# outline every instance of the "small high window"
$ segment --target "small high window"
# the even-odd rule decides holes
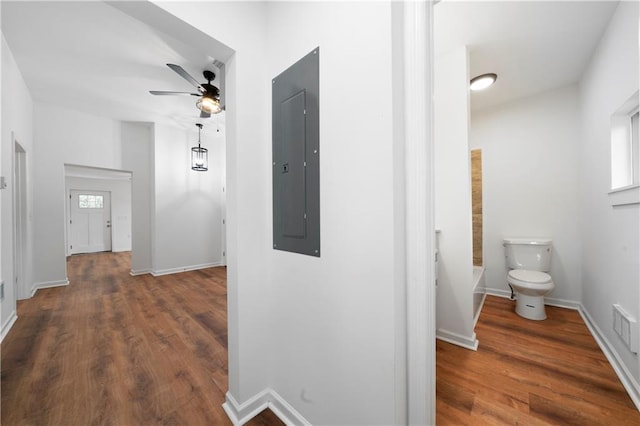
[[[78,198],[79,208],[84,209],[103,209],[103,195],[79,195]]]
[[[638,143],[638,91],[620,108],[611,116],[611,188],[615,190],[639,183],[639,170],[638,159],[640,155]]]

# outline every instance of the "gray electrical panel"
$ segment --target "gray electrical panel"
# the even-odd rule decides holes
[[[275,249],[316,256],[320,257],[319,164],[319,49],[318,47],[272,80],[272,117],[273,243]]]

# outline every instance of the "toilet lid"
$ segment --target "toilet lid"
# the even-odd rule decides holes
[[[516,269],[509,271],[509,276],[515,279],[522,281],[533,283],[541,284],[546,283],[551,281],[551,277],[547,273],[536,271]]]

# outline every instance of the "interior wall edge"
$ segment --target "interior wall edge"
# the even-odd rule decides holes
[[[33,283],[31,291],[30,298],[34,296],[38,289],[42,289],[56,287],[66,286],[70,284],[68,278],[62,280],[46,281]]]
[[[470,350],[477,351],[479,342],[474,331],[471,336],[464,336],[460,334],[453,332],[448,331],[440,328],[436,330],[436,338],[443,341],[465,348]]]
[[[190,271],[203,269],[207,268],[218,267],[224,266],[222,262],[218,261],[219,262],[214,262],[203,264],[187,266],[183,266],[175,268],[162,269],[158,270],[153,269],[147,272],[154,276],[154,277]],[[136,272],[136,275],[139,275],[146,272]]]
[[[268,408],[281,420],[288,425],[297,425],[310,426],[311,424],[297,411],[289,404],[275,391],[267,387],[240,405],[229,391],[225,395],[226,400],[223,407],[228,417],[234,425],[242,425],[248,422],[261,413],[264,409]]]

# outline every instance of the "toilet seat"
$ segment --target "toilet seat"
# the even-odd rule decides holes
[[[515,269],[508,272],[507,281],[511,286],[516,295],[516,313],[525,318],[533,320],[542,320],[546,319],[544,295],[556,288],[549,274],[539,271],[519,269]]]
[[[509,270],[508,274],[509,282],[518,285],[527,286],[531,286],[548,284],[552,282],[550,275],[546,273],[539,271],[535,271],[519,269]]]

